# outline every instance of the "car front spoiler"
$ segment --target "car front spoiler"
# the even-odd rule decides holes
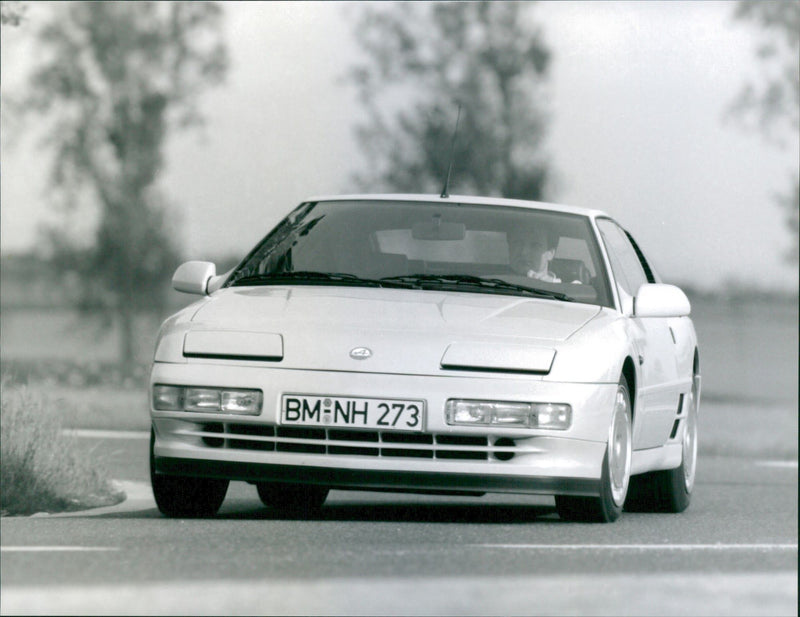
[[[378,470],[279,465],[260,463],[165,457],[155,456],[154,461],[155,472],[160,474],[227,479],[254,483],[261,482],[276,482],[321,485],[336,489],[350,489],[455,492],[491,492],[556,495],[598,496],[600,492],[600,480],[589,478],[488,475],[396,470]]]

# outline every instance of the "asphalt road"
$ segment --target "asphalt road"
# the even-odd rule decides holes
[[[701,456],[693,504],[681,515],[625,513],[614,525],[567,524],[558,519],[551,498],[499,495],[463,498],[333,491],[321,514],[312,520],[291,519],[261,505],[253,486],[234,482],[218,518],[208,520],[168,520],[158,514],[147,484],[147,439],[134,438],[84,438],[98,460],[104,461],[112,477],[122,480],[130,498],[120,506],[78,513],[1,519],[2,555],[0,562],[0,614],[378,614],[797,615],[797,461]]]

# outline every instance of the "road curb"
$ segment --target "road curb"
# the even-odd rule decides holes
[[[115,505],[76,511],[53,513],[39,513],[32,516],[67,517],[84,516],[97,516],[112,513],[120,513],[138,511],[157,508],[149,482],[144,482],[121,480],[111,480],[115,487],[124,492],[126,496],[123,501]]]

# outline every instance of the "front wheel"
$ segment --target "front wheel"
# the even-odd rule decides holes
[[[215,515],[223,503],[229,484],[228,480],[165,475],[155,473],[154,461],[154,431],[151,431],[150,448],[150,478],[155,501],[161,513],[169,517],[209,517]]]
[[[320,509],[328,496],[329,488],[311,485],[276,483],[257,483],[256,485],[259,497],[264,505],[276,508],[285,511],[301,514],[310,514]]]
[[[561,519],[584,522],[613,522],[619,518],[626,498],[630,477],[632,450],[632,427],[630,397],[627,382],[623,377],[620,383],[616,394],[611,424],[609,430],[608,443],[602,466],[601,483],[601,493],[599,497],[582,497],[559,495],[555,497],[557,511]]]

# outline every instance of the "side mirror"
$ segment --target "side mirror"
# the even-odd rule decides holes
[[[688,316],[691,310],[690,303],[684,292],[678,287],[666,284],[644,284],[639,289],[634,301],[633,316],[642,318],[649,317],[675,317]]]
[[[235,268],[231,268],[231,269],[221,274],[216,275],[211,278],[208,283],[207,288],[207,294],[211,294],[219,289],[232,273]]]
[[[201,261],[190,261],[179,266],[172,278],[172,284],[174,289],[181,292],[193,294],[204,295],[209,293],[208,285],[210,280],[216,275],[216,267],[214,263]]]

